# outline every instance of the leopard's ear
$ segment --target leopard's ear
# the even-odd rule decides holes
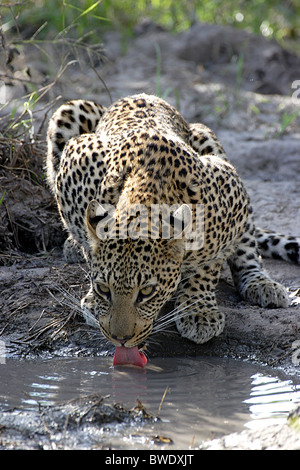
[[[106,204],[102,205],[96,200],[91,200],[88,205],[86,212],[86,217],[85,219],[88,235],[97,240],[105,239],[111,237],[115,232],[115,221],[114,216],[115,210],[113,206]]]

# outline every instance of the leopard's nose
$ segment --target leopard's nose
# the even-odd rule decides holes
[[[117,336],[112,334],[111,336],[115,341],[119,342],[121,346],[123,346],[127,343],[126,342],[130,340],[135,335],[131,335],[120,337]]]

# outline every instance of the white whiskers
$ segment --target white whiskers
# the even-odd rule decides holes
[[[55,288],[59,293],[63,295],[62,299],[57,298],[49,289],[48,291],[50,294],[59,304],[72,310],[81,317],[85,318],[88,324],[98,329],[99,329],[99,325],[97,319],[86,309],[83,310],[81,306],[81,300],[77,296],[75,292],[71,292],[60,286],[56,285]]]
[[[165,315],[159,318],[155,323],[152,332],[155,333],[162,331],[165,331],[166,326],[167,326],[172,323],[181,318],[183,318],[191,314],[191,311],[192,307],[200,303],[203,299],[199,298],[190,304],[184,307],[185,304],[193,298],[193,297],[186,300]]]

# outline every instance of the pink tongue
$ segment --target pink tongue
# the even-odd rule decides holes
[[[141,352],[139,351],[137,346],[131,348],[127,348],[123,346],[115,348],[115,352],[113,360],[113,364],[114,366],[118,365],[122,365],[129,364],[141,367],[145,367],[147,363],[147,359],[145,355]]]

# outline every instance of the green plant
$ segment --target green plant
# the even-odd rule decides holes
[[[46,5],[43,0],[37,0],[35,9],[29,7],[34,2],[28,1],[5,4],[6,10],[11,12],[11,19],[3,14],[3,28],[0,32],[3,48],[23,48],[27,46],[35,46],[45,57],[49,68],[48,73],[49,79],[48,83],[43,85],[33,81],[29,75],[25,78],[20,78],[30,92],[14,102],[4,103],[0,108],[1,112],[10,104],[10,113],[0,116],[1,136],[11,138],[28,137],[31,143],[34,138],[34,112],[36,105],[51,89],[59,80],[69,66],[77,62],[93,69],[109,94],[106,85],[93,65],[103,60],[102,45],[98,43],[94,45],[87,40],[92,32],[86,26],[90,18],[99,23],[103,18],[93,13],[102,0],[94,1],[88,0],[84,1],[78,0],[71,4],[64,0],[63,2],[56,0],[47,4],[47,12],[43,9]],[[45,13],[44,22],[29,36],[23,33],[23,29],[26,25],[26,17],[30,11],[33,18],[40,15],[41,11]],[[17,31],[11,34],[14,24]],[[51,53],[46,47],[51,44]],[[70,61],[70,55],[75,56]],[[4,7],[0,11],[0,18]],[[28,11],[23,7],[28,6]],[[20,110],[22,103],[24,108]],[[77,35],[82,32],[83,36]],[[58,32],[55,28],[60,28]],[[85,3],[86,7],[82,8]],[[53,101],[49,106],[53,105]]]
[[[180,109],[180,101],[179,94],[178,90],[174,87],[168,87],[163,93],[162,90],[161,84],[162,66],[162,62],[161,51],[160,47],[158,43],[155,43],[156,59],[156,95],[161,98],[166,99],[172,91],[175,95],[176,101],[176,106],[179,111]]]
[[[300,111],[298,111],[290,113],[286,111],[284,111],[281,117],[280,128],[278,132],[278,135],[281,136],[284,134],[288,126],[294,122],[300,114]]]
[[[237,62],[237,66],[236,83],[236,89],[239,94],[240,92],[243,79],[243,73],[244,61],[244,57],[243,53],[241,53],[238,58]]]
[[[4,199],[6,192],[6,191],[5,189],[0,199],[0,205],[1,205]]]
[[[274,38],[280,41],[295,39],[299,38],[300,22],[300,15],[298,15],[299,0],[292,0],[285,2],[278,0],[254,0],[250,2],[246,0],[191,0],[185,2],[179,0],[71,0],[34,0],[11,2],[11,6],[3,16],[6,26],[9,21],[13,24],[8,11],[12,11],[17,18],[20,28],[37,24],[42,27],[38,35],[42,38],[48,37],[72,26],[72,30],[77,36],[81,36],[89,32],[89,37],[94,43],[108,29],[116,28],[123,35],[132,35],[134,27],[142,17],[147,17],[172,31],[182,31],[187,29],[197,21],[230,25],[242,29],[247,29],[257,34],[262,34],[270,38]]]
[[[158,43],[155,43],[156,59],[156,95],[161,98],[166,98],[172,90],[172,87],[168,87],[165,91],[166,92],[162,93],[161,83],[162,65],[161,49]]]
[[[30,94],[28,99],[24,104],[24,109],[23,113],[19,116],[17,121],[14,121],[10,124],[9,129],[15,130],[21,127],[23,128],[25,132],[27,131],[30,138],[30,141],[33,141],[34,137],[34,126],[33,111],[37,101],[38,101],[39,96],[36,91],[35,91]],[[22,118],[28,114],[30,118],[24,119]]]

